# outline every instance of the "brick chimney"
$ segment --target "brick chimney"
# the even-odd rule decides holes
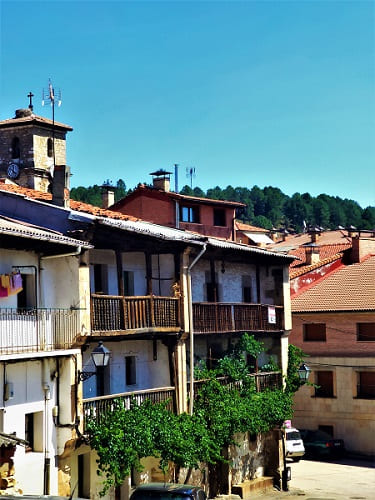
[[[70,180],[70,167],[63,165],[56,165],[54,171],[52,186],[52,202],[53,204],[61,207],[68,208],[69,204]]]
[[[106,209],[114,204],[115,200],[115,194],[113,186],[107,185],[103,185],[102,188],[102,208]]]
[[[311,238],[311,243],[317,243],[321,235],[321,229],[318,227],[311,227],[313,228],[309,228],[308,232]]]
[[[352,263],[359,263],[365,258],[370,255],[375,255],[375,239],[370,237],[366,238],[357,236],[352,238],[351,259]]]
[[[305,246],[306,264],[308,265],[312,265],[318,263],[320,259],[320,250],[319,246],[314,243],[313,244],[307,245]]]
[[[169,193],[170,189],[170,174],[173,172],[166,171],[162,169],[151,173],[149,174],[153,176],[153,188],[161,190]]]

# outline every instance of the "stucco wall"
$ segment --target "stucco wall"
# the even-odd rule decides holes
[[[157,360],[153,361],[153,345],[151,341],[141,340],[130,340],[119,342],[105,342],[105,346],[111,351],[111,358],[105,374],[105,385],[107,394],[113,394],[132,391],[162,387],[166,387],[171,385],[169,369],[168,349],[161,341],[157,341]],[[136,384],[127,386],[125,382],[125,356],[136,356]],[[88,398],[96,396],[96,377],[94,376],[84,382],[83,397]],[[90,355],[92,350],[97,344],[91,344],[91,348],[86,350],[83,356],[83,371],[95,371]]]
[[[172,254],[155,255],[152,256],[152,281],[153,293],[156,295],[169,296],[173,295],[171,287],[174,281],[174,259]],[[94,275],[92,265],[99,264],[107,266],[107,290],[109,295],[118,295],[116,259],[114,252],[102,250],[90,250],[90,285],[92,292],[94,289]],[[122,254],[122,259],[123,271],[132,271],[134,274],[134,296],[143,296],[147,294],[146,268],[145,255],[140,252],[127,252]]]

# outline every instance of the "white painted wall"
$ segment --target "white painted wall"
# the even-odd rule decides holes
[[[15,363],[1,363],[2,379],[5,373],[5,381],[12,383],[14,396],[7,401],[2,401],[3,419],[3,432],[11,434],[15,432],[17,437],[25,440],[25,414],[37,413],[34,431],[36,435],[36,451],[26,452],[25,448],[17,445],[14,461],[17,487],[27,494],[43,494],[43,480],[44,458],[46,450],[49,450],[49,455],[51,459],[51,491],[57,492],[57,469],[54,463],[54,451],[56,440],[56,431],[53,424],[51,410],[55,403],[56,391],[56,382],[49,377],[49,390],[46,400],[43,385],[45,377],[43,370],[43,363],[47,363],[46,372],[55,373],[55,361],[51,359],[46,361],[41,360],[35,361],[22,361]]]
[[[77,256],[49,259],[41,261],[41,277],[40,281],[41,291],[41,300],[40,307],[53,308],[62,308],[79,307],[79,282],[78,278],[79,260]]]
[[[172,253],[163,255],[152,255],[152,262],[153,292],[155,295],[168,296],[172,296],[172,286],[174,282],[174,261]],[[98,264],[106,266],[107,274],[108,295],[118,295],[117,276],[115,253],[110,250],[97,250],[95,249],[90,251],[90,264],[91,268],[90,279],[91,290],[94,291],[94,282],[93,265]],[[144,252],[128,252],[122,254],[122,261],[123,271],[130,271],[134,273],[134,296],[143,296],[147,294],[146,267]]]
[[[221,261],[215,261],[215,272],[218,280],[219,298],[219,302],[232,302],[234,303],[243,302],[243,278],[245,277],[251,285],[252,293],[252,301],[256,304],[256,270],[255,265],[251,264],[235,263],[231,263],[225,262],[224,266],[225,272],[222,272],[222,265]],[[202,302],[206,301],[206,291],[205,287],[206,281],[206,273],[210,273],[210,264],[208,260],[201,259],[192,269],[192,288],[193,302]]]
[[[113,394],[169,386],[171,385],[169,370],[168,349],[163,343],[157,340],[157,360],[153,361],[153,346],[151,340],[129,340],[118,342],[105,342],[105,346],[111,351],[111,357],[109,365],[106,369],[106,377],[109,377],[108,394]],[[127,386],[125,383],[125,356],[136,356],[136,384]],[[94,376],[83,382],[83,397],[86,398],[96,397],[96,377]],[[87,349],[83,356],[83,371],[95,371],[91,356],[91,352],[98,344],[92,343],[90,349]]]
[[[153,280],[152,285],[154,295],[169,296],[173,295],[172,286],[174,282],[174,262],[173,255],[169,254],[164,254],[160,255],[152,255],[152,272]]]

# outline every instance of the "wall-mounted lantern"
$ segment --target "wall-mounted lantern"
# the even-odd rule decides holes
[[[305,384],[308,380],[311,370],[304,362],[299,368],[298,371],[299,378],[301,383],[301,385]]]
[[[78,377],[79,381],[84,381],[92,376],[97,374],[97,371],[101,369],[108,365],[109,360],[111,352],[104,346],[102,341],[99,341],[98,346],[91,352],[91,357],[95,366],[97,370],[93,372],[81,371],[78,372]]]

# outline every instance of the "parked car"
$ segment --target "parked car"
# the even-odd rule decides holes
[[[297,462],[303,457],[305,453],[305,449],[303,441],[300,434],[299,430],[295,428],[285,428],[285,449],[286,457],[291,459]]]
[[[139,485],[132,494],[130,498],[132,500],[153,500],[151,499],[160,500],[206,500],[206,495],[203,489],[197,486],[180,484],[162,483],[150,483]]]
[[[320,430],[299,430],[304,443],[305,449],[306,457],[316,458],[333,457],[338,457],[344,455],[345,451],[345,444],[343,439],[335,439],[329,434]]]

